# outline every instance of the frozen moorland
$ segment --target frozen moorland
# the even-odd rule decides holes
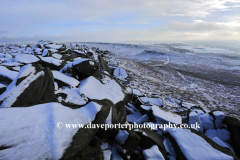
[[[163,99],[174,98],[179,98],[184,101],[192,103],[192,105],[199,106],[206,109],[213,110],[222,110],[225,114],[240,118],[240,96],[239,92],[240,88],[240,52],[235,52],[228,49],[209,47],[179,43],[144,44],[130,44],[96,43],[80,43],[108,50],[117,55],[112,58],[113,63],[118,62],[119,66],[128,70],[133,74],[135,79],[133,83],[138,86],[143,87],[144,90],[153,91],[159,94]],[[175,109],[167,101],[165,101],[166,106]]]
[[[41,159],[58,160],[72,159],[83,160],[89,159],[104,160],[137,159],[157,160],[164,159],[168,160],[181,159],[197,160],[201,159],[208,160],[217,159],[226,160],[231,159],[239,160],[240,154],[239,138],[240,132],[239,111],[238,107],[239,103],[239,57],[229,50],[214,48],[203,48],[180,44],[164,44],[144,45],[97,43],[56,43],[41,40],[36,44],[12,44],[0,45],[0,160],[24,160],[28,159],[37,160]],[[102,124],[147,125],[152,128],[142,128],[118,127],[106,130],[97,126]],[[91,128],[85,128],[90,124],[96,126]],[[174,128],[170,128],[165,125],[169,124]],[[191,127],[181,127],[185,124]]]

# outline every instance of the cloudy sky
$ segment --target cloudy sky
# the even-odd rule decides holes
[[[41,39],[50,40],[57,42],[112,42],[135,41],[173,41],[196,40],[240,40],[240,0],[0,0],[0,42],[5,43],[35,42]]]

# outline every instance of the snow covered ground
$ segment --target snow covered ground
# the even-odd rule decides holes
[[[165,99],[173,97],[183,99],[181,100],[192,102],[204,108],[212,110],[217,109],[223,111],[227,114],[237,117],[240,117],[240,110],[238,107],[240,104],[240,96],[239,92],[240,80],[240,53],[232,51],[228,49],[178,43],[143,44],[131,44],[109,43],[78,43],[93,47],[97,47],[102,50],[108,50],[115,55],[108,60],[113,63],[118,62],[119,66],[128,70],[139,79],[134,82],[138,85],[145,85],[145,89],[159,93]]]

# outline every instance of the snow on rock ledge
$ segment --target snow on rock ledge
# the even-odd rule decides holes
[[[58,71],[52,71],[54,78],[55,79],[56,79],[66,84],[67,84],[72,87],[76,87],[81,83],[79,81],[74,78],[67,76],[64,74]]]
[[[104,99],[108,99],[114,103],[115,104],[123,100],[125,95],[124,94],[122,91],[122,89],[118,83],[114,80],[107,76],[103,76],[105,77],[102,80],[102,84],[99,80],[92,76],[89,77],[81,81],[81,85],[79,86],[79,90],[80,94],[84,94],[87,97],[91,99],[97,99],[101,100]]]
[[[201,136],[205,136],[206,135],[199,136],[199,135],[192,132],[188,129],[184,129],[178,128],[174,130],[170,128],[165,129],[165,133],[168,133],[172,139],[176,142],[177,146],[174,145],[174,148],[177,154],[182,153],[184,157],[183,159],[185,158],[191,160],[197,160],[201,159],[208,160],[216,159],[216,160],[220,159],[229,160],[233,160],[235,156],[234,156],[233,152],[228,152],[231,150],[226,151],[224,147],[223,149],[221,146],[216,145],[213,141],[209,140],[208,142]],[[229,154],[230,155],[228,155],[222,152],[225,152]],[[180,157],[180,154],[176,156]],[[199,131],[194,131],[197,132]]]
[[[154,106],[156,105],[152,106],[152,111],[155,118],[158,123],[163,124],[168,124],[169,122],[172,123],[177,124],[181,124],[182,122],[182,117],[178,115],[175,113],[169,111],[158,106]]]
[[[23,54],[17,54],[15,57],[14,61],[16,62],[28,64],[31,63],[35,63],[40,61],[40,59],[33,55]]]
[[[143,97],[139,97],[143,103],[144,101],[145,104],[149,104],[148,103],[152,105],[160,106],[164,106],[163,105],[162,99],[158,98],[153,98]]]
[[[165,160],[164,156],[162,154],[159,150],[157,145],[153,145],[152,147],[143,151],[144,156],[146,160]]]

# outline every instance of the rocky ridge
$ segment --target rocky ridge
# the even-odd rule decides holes
[[[123,69],[114,54],[96,48],[83,45],[73,45],[59,44],[41,40],[35,45],[15,45],[11,44],[0,46],[0,124],[0,149],[0,159],[6,160],[25,159],[127,159],[239,159],[240,147],[239,148],[240,120],[226,115],[222,112],[215,110],[210,111],[200,106],[196,106],[192,103],[183,101],[177,97],[170,97],[164,98],[146,85],[142,85],[145,80],[137,78],[131,70]],[[133,129],[120,127],[108,130],[95,128],[66,128],[65,124],[82,124],[86,126],[90,124],[135,124],[150,124],[153,128],[138,128]],[[193,125],[198,123],[200,127],[196,129],[188,128],[173,128],[159,129],[156,125],[173,123],[178,127],[183,124]]]

